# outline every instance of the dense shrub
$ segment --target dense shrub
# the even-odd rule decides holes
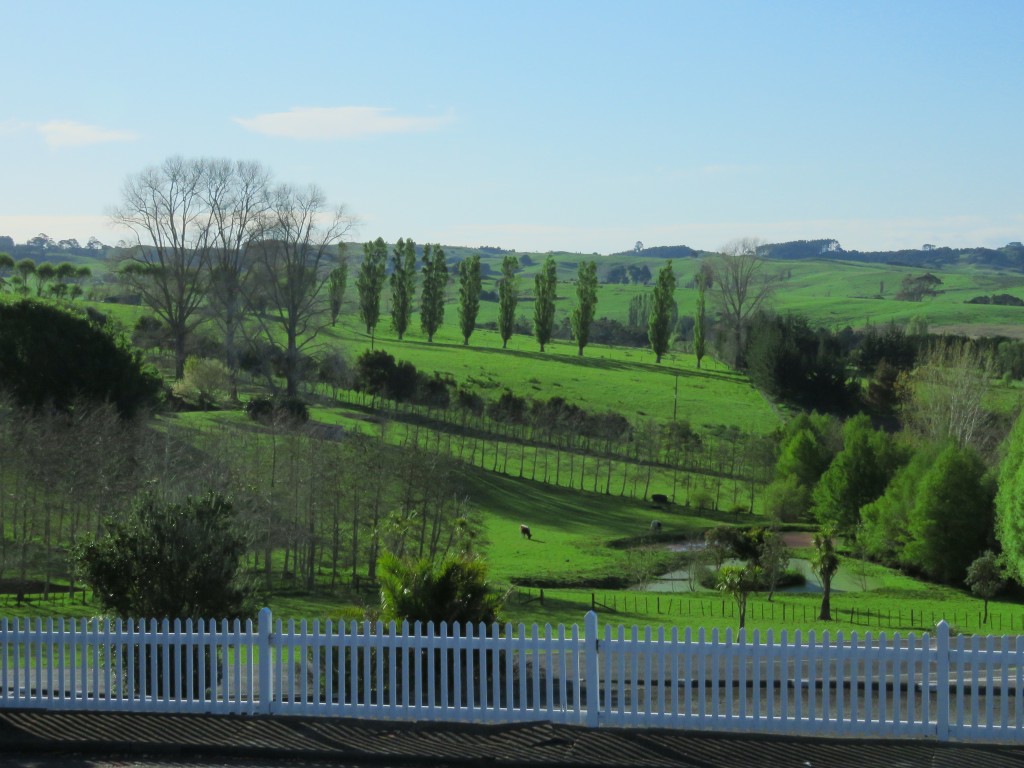
[[[277,397],[253,397],[245,404],[245,412],[251,419],[265,423],[273,421],[285,421],[293,423],[304,423],[309,420],[308,406],[301,399],[279,396]]]
[[[0,388],[9,392],[20,405],[36,410],[45,406],[62,411],[71,410],[77,401],[115,404],[120,416],[128,418],[156,404],[161,382],[156,373],[143,365],[140,354],[123,336],[80,315],[30,300],[0,304]]]

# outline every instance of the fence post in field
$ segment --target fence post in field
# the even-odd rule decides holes
[[[584,625],[585,668],[585,691],[586,723],[587,727],[596,728],[599,724],[599,702],[600,694],[599,661],[598,614],[592,610],[586,613]]]
[[[949,624],[943,619],[936,627],[935,633],[937,658],[936,663],[937,707],[936,717],[937,721],[937,737],[941,742],[949,739],[949,732]]]
[[[272,673],[271,639],[273,619],[271,610],[265,606],[259,613],[258,622],[258,638],[257,642],[258,656],[258,680],[259,702],[258,712],[262,714],[270,714],[274,695]]]

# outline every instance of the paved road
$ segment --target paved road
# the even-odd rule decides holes
[[[229,766],[233,768],[279,766],[383,766],[389,768],[438,768],[490,765],[500,768],[547,766],[597,766],[713,768],[721,767],[836,768],[869,766],[949,768],[1024,767],[1024,747],[938,743],[931,741],[816,739],[771,736],[729,735],[646,729],[586,728],[535,723],[499,726],[363,721],[347,719],[288,717],[254,717],[0,710],[0,764],[3,768],[131,766]]]

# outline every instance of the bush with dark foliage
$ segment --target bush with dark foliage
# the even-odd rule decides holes
[[[123,418],[130,418],[141,411],[156,405],[161,382],[157,374],[142,364],[140,353],[121,335],[81,314],[69,312],[37,301],[24,300],[12,303],[0,303],[0,388],[10,393],[18,404],[36,411],[46,407],[62,411],[71,410],[76,402],[112,403]]]

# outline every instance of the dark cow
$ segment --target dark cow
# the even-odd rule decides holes
[[[651,496],[652,502],[656,504],[667,504],[669,500],[668,499],[667,495],[663,494],[656,493]]]
[[[530,528],[524,524],[520,524],[520,530],[521,536],[528,539],[528,540],[532,540],[532,534]]]

